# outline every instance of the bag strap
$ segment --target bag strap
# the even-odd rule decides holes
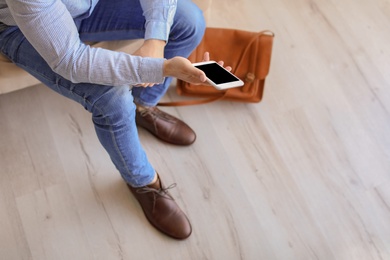
[[[254,35],[247,45],[247,46],[242,53],[240,59],[239,57],[239,61],[237,63],[236,69],[240,66],[245,56],[254,42],[260,37],[263,35],[269,35],[274,36],[274,34],[273,32],[268,30],[264,30]]]
[[[156,105],[158,106],[183,106],[196,105],[209,103],[223,99],[227,94],[227,91],[224,91],[218,96],[207,98],[192,100],[180,101],[164,102],[160,102]],[[240,66],[246,54],[249,50],[251,46],[256,40],[259,37],[263,35],[269,35],[274,36],[273,32],[268,30],[264,30],[254,35],[247,45],[238,61],[236,68]]]

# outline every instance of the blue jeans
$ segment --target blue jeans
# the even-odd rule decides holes
[[[58,93],[79,103],[92,114],[92,120],[99,140],[108,153],[111,159],[125,181],[133,187],[145,186],[151,182],[155,174],[155,170],[148,160],[144,150],[140,143],[135,122],[135,102],[141,105],[154,106],[165,93],[172,79],[167,78],[164,83],[147,88],[135,87],[131,90],[126,86],[120,87],[106,86],[87,83],[75,84],[53,72],[45,62],[26,39],[17,27],[9,27],[0,34],[0,51],[16,64],[34,76],[47,86]],[[145,21],[139,0],[100,0],[91,16],[74,21],[79,29],[81,41],[99,41],[137,39],[144,38],[144,25]],[[202,12],[189,0],[179,0],[177,10],[165,50],[165,58],[180,56],[187,57],[199,43],[204,34],[205,24]]]

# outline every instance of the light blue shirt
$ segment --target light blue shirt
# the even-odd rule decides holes
[[[107,85],[119,86],[150,82],[159,83],[163,81],[163,65],[164,59],[148,58],[143,58],[122,53],[88,46],[80,41],[79,35],[73,19],[83,15],[91,13],[99,0],[0,0],[0,22],[5,24],[18,26],[24,35],[55,72],[75,83],[84,82]],[[158,39],[167,41],[170,30],[176,10],[177,0],[140,0],[146,21],[145,30],[145,39]]]

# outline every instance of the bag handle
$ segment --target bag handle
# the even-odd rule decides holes
[[[176,106],[183,106],[196,105],[209,103],[223,99],[227,94],[227,91],[223,91],[221,95],[213,97],[201,99],[192,100],[180,101],[164,102],[160,102],[156,105],[159,106],[171,106],[175,107]],[[237,64],[236,68],[239,67],[243,59],[253,43],[258,37],[263,35],[270,34],[271,36],[275,36],[273,32],[268,30],[264,30],[254,35],[247,45],[242,54]]]

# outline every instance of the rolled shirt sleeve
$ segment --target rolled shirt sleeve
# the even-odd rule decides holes
[[[177,4],[177,0],[140,0],[143,11],[143,14],[146,20],[145,29],[145,39],[157,39],[167,41],[169,36],[171,26],[172,26],[174,18],[176,11]]]

